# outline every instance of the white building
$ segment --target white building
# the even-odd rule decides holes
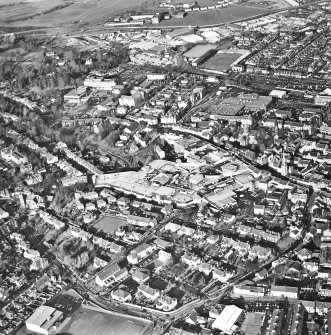
[[[123,303],[124,302],[130,302],[132,298],[130,293],[125,290],[121,288],[119,288],[117,289],[112,291],[111,294],[112,299]]]
[[[297,287],[281,286],[271,285],[270,294],[270,296],[274,297],[278,297],[282,298],[286,297],[288,298],[297,299],[298,297],[298,289]]]
[[[141,284],[138,288],[138,289],[137,293],[141,294],[147,298],[148,300],[152,300],[153,301],[157,299],[160,295],[160,292],[157,290],[153,289],[150,287],[144,284]]]
[[[212,324],[212,328],[220,330],[224,332],[230,333],[234,330],[234,326],[241,316],[243,312],[243,310],[234,305],[227,305],[229,306],[225,306],[225,307],[221,313]]]
[[[28,331],[39,334],[43,334],[47,335],[54,332],[54,324],[62,319],[63,313],[59,311],[52,307],[41,305],[26,321],[26,326]]]
[[[238,295],[247,296],[262,297],[265,295],[265,291],[263,287],[257,287],[245,285],[234,285],[233,289],[233,293]]]

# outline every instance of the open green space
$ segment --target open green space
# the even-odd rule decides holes
[[[242,56],[242,54],[234,53],[217,53],[203,64],[202,68],[209,70],[213,70],[218,71],[225,72],[229,69],[231,64],[240,57]]]
[[[116,313],[108,312],[104,312],[95,307],[85,306],[77,310],[72,317],[69,323],[64,326],[61,330],[61,333],[65,333],[75,335],[143,335],[148,333],[152,327],[152,323],[149,321]]]
[[[220,9],[210,10],[206,11],[194,12],[189,12],[187,16],[182,19],[173,18],[167,21],[162,21],[159,25],[166,26],[189,26],[187,25],[197,26],[210,25],[227,23],[235,21],[242,20],[258,15],[263,14],[267,12],[267,10],[254,7],[235,5]]]
[[[100,230],[107,234],[112,234],[119,228],[127,224],[127,223],[126,219],[118,217],[112,216],[106,216],[104,217],[94,224],[94,228],[97,228],[95,229]]]

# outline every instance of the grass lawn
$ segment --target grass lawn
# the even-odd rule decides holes
[[[106,216],[94,224],[94,227],[98,230],[100,230],[106,233],[107,234],[111,235],[119,228],[127,224],[127,223],[126,219],[118,217],[112,216]]]
[[[75,312],[68,324],[67,324],[61,329],[61,333],[65,333],[73,335],[143,335],[148,333],[152,326],[152,323],[146,320],[110,312],[104,312],[96,308],[86,306],[81,308]]]
[[[230,53],[217,53],[203,64],[202,67],[204,69],[220,71],[225,72],[229,69],[231,64],[240,57],[242,56],[242,54]]]
[[[189,12],[187,16],[182,19],[173,18],[169,20],[165,21],[161,21],[160,25],[165,26],[185,26],[189,25],[196,26],[219,24],[226,23],[234,21],[241,20],[257,15],[262,14],[267,12],[267,10],[254,7],[236,5],[234,6],[230,6],[222,9],[218,9],[198,12]]]

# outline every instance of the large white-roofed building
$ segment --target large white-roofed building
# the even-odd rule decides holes
[[[55,324],[59,321],[61,321],[63,314],[62,312],[52,307],[41,305],[26,321],[26,326],[28,330],[35,333],[47,335],[55,331]]]
[[[151,185],[147,180],[149,173],[157,171],[174,172],[181,171],[185,172],[185,169],[176,167],[174,163],[162,160],[154,160],[150,164],[139,171],[133,171],[99,175],[97,178],[95,183],[96,187],[110,187],[128,194],[132,194],[140,199],[144,199],[147,201],[155,201],[161,204],[168,204],[175,203],[179,207],[188,207],[194,204],[201,202],[201,197],[194,191],[183,189],[179,189],[178,187]]]
[[[242,316],[243,310],[234,305],[230,305],[225,307],[221,313],[216,319],[212,325],[212,328],[220,330],[224,332],[230,333],[234,330],[234,326],[241,316]]]

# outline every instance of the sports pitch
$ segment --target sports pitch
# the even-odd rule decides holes
[[[115,313],[109,312],[104,312],[96,308],[88,306],[83,306],[73,316],[69,323],[65,327],[61,329],[61,333],[66,333],[74,335],[143,335],[148,333],[152,327],[152,323],[149,321]]]
[[[242,54],[236,53],[217,53],[203,64],[202,68],[210,70],[214,70],[218,71],[225,72],[229,69],[231,64],[235,62],[236,60],[242,56]]]
[[[127,224],[127,222],[125,219],[113,216],[106,216],[94,224],[94,228],[95,228],[104,232],[107,234],[111,235],[119,228]]]

